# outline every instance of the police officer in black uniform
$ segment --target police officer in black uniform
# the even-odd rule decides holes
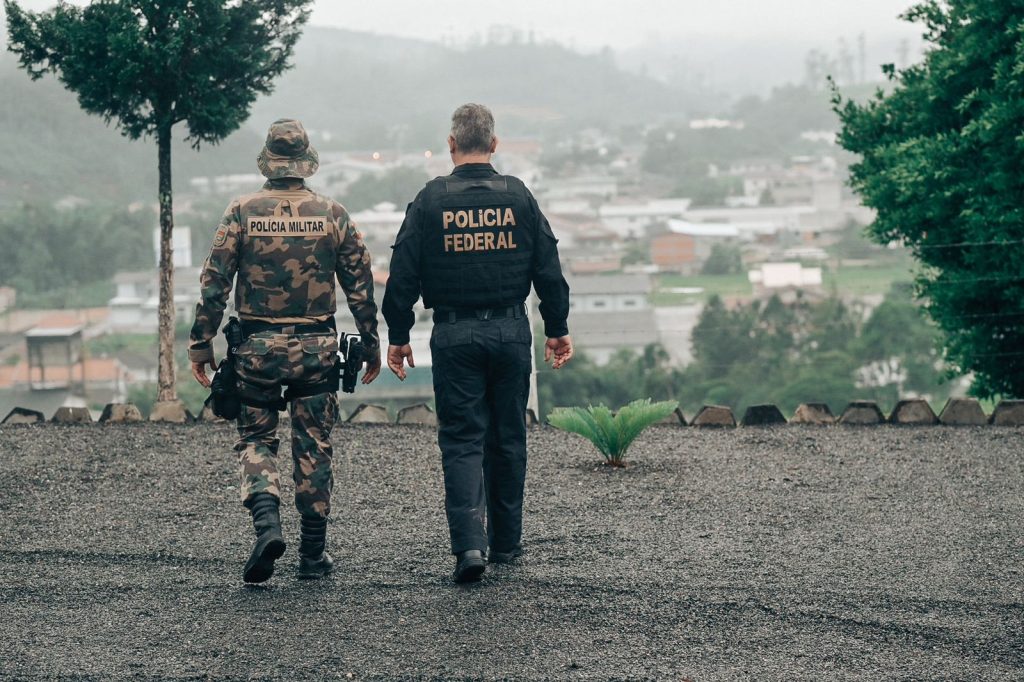
[[[404,365],[415,366],[408,334],[415,321],[413,306],[422,294],[425,307],[434,311],[431,344],[434,384],[452,553],[456,556],[454,582],[478,581],[485,569],[485,558],[492,563],[509,563],[521,554],[522,508],[526,467],[526,407],[531,369],[531,330],[524,303],[533,285],[538,295],[547,338],[544,358],[557,370],[571,359],[574,350],[568,331],[569,289],[561,271],[555,238],[534,197],[518,178],[498,174],[489,161],[497,146],[492,113],[480,104],[466,104],[454,111],[448,144],[455,167],[451,175],[432,179],[409,206],[395,243],[382,311],[389,327],[388,367],[402,380],[406,377]]]

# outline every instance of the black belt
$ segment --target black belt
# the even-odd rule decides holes
[[[336,323],[333,317],[324,322],[292,324],[286,323],[275,323],[253,320],[240,320],[242,335],[247,338],[255,334],[268,331],[279,332],[286,328],[293,334],[328,334],[337,332]]]
[[[526,315],[525,303],[511,306],[477,309],[452,309],[440,308],[435,310],[433,317],[433,322],[448,322],[453,323],[459,320],[474,319],[483,320],[513,318],[517,319]]]

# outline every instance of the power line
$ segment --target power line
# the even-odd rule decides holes
[[[996,246],[1005,246],[1024,245],[1024,240],[1009,240],[1005,241],[975,241],[973,242],[967,241],[955,243],[939,244],[918,244],[906,248],[927,249],[958,248],[965,247]]]

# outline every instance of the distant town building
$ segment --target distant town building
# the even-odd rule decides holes
[[[125,400],[131,374],[119,360],[112,358],[92,358],[87,356],[84,345],[85,336],[96,331],[96,324],[103,324],[97,310],[43,312],[35,325],[18,336],[24,352],[7,356],[15,361],[0,365],[0,414],[7,414],[15,405],[37,410],[49,417],[60,406],[90,406]]]
[[[587,275],[619,272],[622,268],[623,255],[621,251],[613,251],[605,249],[574,249],[560,255],[563,266],[569,273],[576,275]]]
[[[405,212],[399,210],[395,204],[388,202],[383,202],[370,209],[351,213],[350,218],[363,238],[373,256],[374,264],[382,266],[389,262],[390,248],[398,234],[405,217]]]
[[[755,295],[759,296],[770,295],[779,291],[789,289],[820,290],[823,280],[821,267],[808,268],[797,262],[781,262],[779,263],[762,263],[758,269],[748,271],[748,279],[754,285]]]
[[[723,129],[728,129],[743,130],[746,124],[742,121],[737,121],[714,118],[707,118],[705,119],[697,119],[689,121],[689,129],[694,130]]]
[[[740,234],[736,226],[720,224],[701,224],[678,220],[669,220],[668,225],[669,231],[651,239],[650,254],[651,262],[661,270],[678,272],[682,274],[695,274],[709,257],[714,243],[728,243],[738,241]]]
[[[666,222],[672,219],[683,219],[692,202],[688,199],[662,199],[658,200],[650,200],[640,203],[610,203],[599,207],[599,216],[604,226],[624,237],[640,238],[645,236],[653,225]]]
[[[637,310],[621,310],[610,313],[596,312],[570,312],[569,328],[578,349],[599,365],[606,365],[616,353],[624,349],[639,354],[646,346],[660,342],[654,308],[648,308]]]
[[[188,268],[192,267],[192,249],[191,228],[186,226],[173,227],[172,238],[173,262],[174,268]],[[160,250],[160,228],[158,227],[153,230],[153,240],[155,259],[155,266],[159,268]]]
[[[772,241],[784,232],[798,237],[806,233],[815,234],[822,229],[817,210],[810,206],[761,206],[752,208],[743,207],[737,208],[722,207],[693,209],[686,211],[684,218],[688,223],[728,225],[736,228],[744,241]]]
[[[650,305],[649,299],[652,289],[651,276],[643,274],[605,275],[575,276],[568,278],[571,293],[569,327],[579,348],[598,364],[606,364],[617,351],[624,349],[639,352],[646,346],[659,341],[654,309]]]
[[[655,311],[650,305],[649,299],[652,289],[652,277],[642,274],[624,275],[569,277],[571,296],[569,324],[570,331],[579,349],[599,365],[606,364],[616,352],[624,349],[639,353],[645,346],[659,342]]]
[[[158,325],[159,284],[157,271],[144,271],[140,272],[119,272],[114,277],[116,289],[115,297],[107,303],[110,310],[109,326],[114,331],[137,333],[155,333]],[[189,266],[176,268],[174,300],[176,319],[191,322],[195,307],[200,295],[199,268]]]
[[[649,297],[652,290],[651,276],[640,274],[620,275],[581,276],[568,278],[571,293],[570,306],[572,311],[583,312],[597,312],[602,313],[645,309],[649,307]]]
[[[618,195],[618,181],[615,177],[604,175],[582,175],[573,177],[553,178],[540,181],[536,188],[537,193],[543,196],[546,202],[559,201],[567,201],[590,198],[608,200]]]

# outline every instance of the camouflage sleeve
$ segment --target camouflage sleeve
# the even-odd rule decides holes
[[[346,296],[349,308],[353,316],[367,355],[375,355],[379,353],[380,347],[378,332],[377,307],[374,297],[374,286],[370,255],[363,242],[361,235],[357,232],[346,211],[340,205],[336,205],[335,209],[341,236],[336,265],[337,278]]]
[[[189,358],[193,363],[213,360],[212,338],[217,334],[232,287],[238,264],[237,256],[241,230],[238,201],[233,201],[226,210],[217,229],[209,257],[205,261],[200,277],[201,289],[201,299],[197,305],[195,319],[190,335],[189,348]]]

